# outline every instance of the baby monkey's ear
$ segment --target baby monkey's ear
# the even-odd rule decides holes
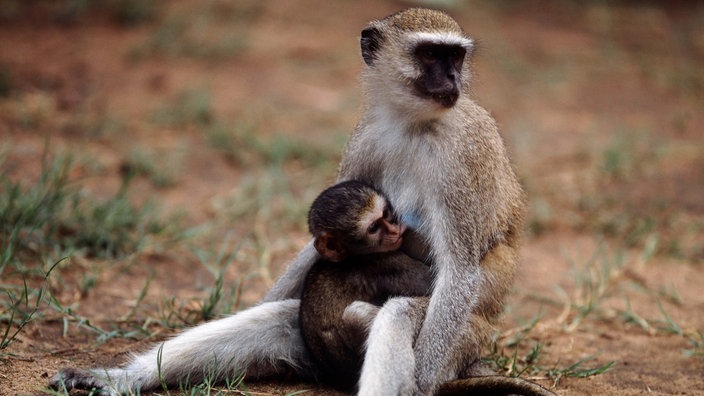
[[[347,252],[340,240],[332,234],[326,231],[324,231],[315,238],[314,245],[319,254],[328,260],[334,262],[340,262],[347,256]]]

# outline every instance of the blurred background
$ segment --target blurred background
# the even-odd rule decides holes
[[[335,179],[337,161],[361,111],[359,33],[368,21],[409,6],[427,6],[447,10],[480,45],[474,59],[473,96],[496,117],[530,202],[522,269],[495,342],[488,347],[488,359],[503,373],[533,378],[566,394],[696,393],[704,390],[704,318],[701,313],[704,251],[704,1],[394,1],[356,2],[309,0],[283,1],[0,0],[0,290],[0,361],[0,386],[14,394],[38,391],[58,367],[120,364],[130,349],[143,348],[180,328],[255,304],[307,238],[306,213],[313,198]],[[259,391],[277,394],[310,388],[312,384],[264,384]]]

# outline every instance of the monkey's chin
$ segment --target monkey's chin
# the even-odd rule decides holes
[[[455,107],[456,101],[452,105],[446,106],[434,100],[430,99],[422,100],[422,106],[417,109],[414,114],[414,121],[420,123],[424,123],[430,121],[434,121],[443,117],[444,116]]]

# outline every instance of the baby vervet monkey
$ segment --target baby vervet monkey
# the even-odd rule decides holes
[[[380,306],[392,296],[427,296],[431,293],[432,275],[429,267],[399,251],[405,226],[399,222],[389,202],[377,191],[370,186],[357,181],[346,181],[326,189],[314,200],[309,213],[309,228],[314,238],[314,245],[321,257],[310,270],[304,284],[300,307],[300,325],[303,339],[320,374],[318,379],[343,390],[353,390],[359,378],[368,329]]]
[[[314,238],[314,245],[322,257],[311,268],[304,283],[300,306],[300,327],[303,339],[319,374],[317,379],[342,390],[354,391],[361,371],[368,331],[381,306],[390,298],[430,296],[433,277],[428,265],[412,258],[399,250],[406,226],[399,222],[388,200],[379,192],[370,186],[358,181],[346,181],[326,189],[314,200],[309,213],[309,228]],[[554,394],[541,386],[522,379],[491,375],[448,382],[440,387],[439,395],[467,394],[465,393],[501,395],[507,394],[545,396]],[[428,299],[416,299],[409,317],[417,332],[422,324]]]

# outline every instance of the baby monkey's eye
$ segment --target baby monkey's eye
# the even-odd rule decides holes
[[[380,222],[378,221],[376,221],[368,227],[368,233],[373,234],[380,230]]]

